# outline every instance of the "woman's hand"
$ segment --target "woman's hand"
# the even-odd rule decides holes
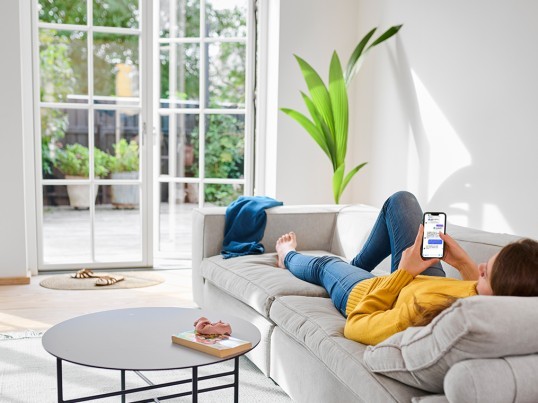
[[[398,269],[401,269],[406,271],[414,277],[415,277],[432,265],[439,262],[439,259],[430,259],[424,260],[421,256],[422,239],[424,230],[423,225],[421,224],[418,231],[417,236],[413,245],[406,249],[402,254]]]
[[[471,258],[455,240],[450,236],[440,232],[440,236],[444,243],[444,251],[443,261],[444,261],[457,269],[461,273],[464,280],[477,280],[479,276],[478,267],[476,263]]]

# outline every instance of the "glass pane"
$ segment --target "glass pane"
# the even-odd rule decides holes
[[[139,93],[139,54],[138,49],[139,37],[135,35],[125,35],[98,33],[94,33],[94,92],[96,96],[119,97],[138,97]]]
[[[161,0],[159,16],[160,22],[159,26],[161,38],[190,37],[199,37],[200,25],[200,0]]]
[[[100,261],[110,261],[121,262],[142,260],[142,242],[141,213],[139,204],[140,194],[140,187],[136,185],[114,185],[108,186],[100,185],[99,190],[99,199],[104,200],[103,204],[96,206],[95,215],[95,260]]]
[[[247,11],[247,0],[229,0],[225,1],[219,0],[206,0],[206,29],[209,37],[245,37],[247,33],[246,21]]]
[[[170,116],[161,116],[161,175],[170,175],[176,177],[198,177],[199,173],[199,143],[198,139],[199,127],[199,115],[191,114],[171,114]]]
[[[204,206],[226,206],[236,199],[244,194],[244,186],[237,184],[206,184],[204,187]]]
[[[219,178],[238,179],[244,177],[244,140],[245,134],[244,115],[211,115],[206,116],[205,160],[205,178]]]
[[[66,175],[88,177],[88,110],[41,108],[41,133],[42,167],[43,178],[62,178]]]
[[[93,0],[93,25],[98,26],[120,27],[127,28],[138,28],[139,24],[139,9],[138,0]]]
[[[40,85],[40,100],[46,102],[74,102],[87,101],[88,88],[87,79],[87,40],[86,33],[77,31],[67,31],[40,29],[39,33]]]
[[[38,12],[40,21],[49,23],[66,24],[78,24],[85,25],[87,22],[87,11],[86,0],[55,1],[51,0],[38,0]]]
[[[200,48],[198,44],[166,44],[161,46],[160,58],[161,76],[161,107],[185,108],[191,107],[196,108],[199,106],[199,53]]]
[[[95,145],[100,151],[95,153],[95,167],[96,171],[102,167],[106,169],[111,179],[138,179],[139,175],[140,163],[138,138],[139,140],[139,114],[137,111],[117,110],[99,110],[95,112]]]
[[[43,254],[44,262],[48,264],[90,262],[91,258],[90,244],[90,214],[88,208],[81,207],[73,208],[69,206],[70,201],[74,204],[84,201],[89,205],[89,186],[83,185],[71,185],[67,186],[44,186],[43,227]]]
[[[182,257],[190,257],[192,245],[192,237],[191,233],[192,223],[192,210],[197,207],[198,191],[198,184],[161,183],[159,219],[159,251],[164,252],[171,252],[174,254],[178,254]]]
[[[207,104],[211,107],[221,108],[232,107],[238,107],[243,108],[245,104],[245,76],[246,48],[245,44],[230,42],[220,42],[207,45],[209,62],[208,93]]]

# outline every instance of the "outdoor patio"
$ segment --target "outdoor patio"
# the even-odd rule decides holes
[[[43,217],[43,255],[45,264],[51,264],[88,263],[92,262],[91,251],[91,238],[90,215],[89,210],[76,210],[68,206],[45,206]],[[115,209],[110,205],[97,205],[95,212],[94,238],[95,262],[120,262],[139,261],[142,257],[142,234],[141,215],[139,209]],[[177,204],[170,209],[168,203],[161,203],[158,224],[159,228],[158,250],[155,254],[155,266],[162,268],[182,268],[190,265],[192,241],[191,237],[192,213],[197,204]]]

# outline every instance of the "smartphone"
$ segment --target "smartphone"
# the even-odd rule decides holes
[[[446,214],[442,212],[426,212],[423,216],[423,220],[424,232],[422,242],[421,255],[423,259],[442,258],[444,254],[444,241],[439,237],[439,232],[446,233]]]

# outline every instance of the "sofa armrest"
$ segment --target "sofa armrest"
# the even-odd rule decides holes
[[[498,402],[535,402],[538,395],[538,384],[532,380],[538,371],[538,355],[532,355],[514,356],[491,359],[473,359],[460,362],[451,367],[444,380],[444,390],[449,402]]]
[[[332,247],[337,214],[345,206],[337,205],[310,205],[306,206],[284,206],[276,207],[266,210],[267,216],[267,223],[262,241],[267,253],[275,252],[275,241],[283,234],[293,230],[298,236],[298,250],[320,250],[331,251]],[[226,208],[222,207],[211,207],[207,208],[195,209],[193,213],[192,244],[192,277],[194,301],[202,307],[203,298],[202,294],[203,280],[199,269],[203,259],[220,254],[224,237],[225,215]]]

